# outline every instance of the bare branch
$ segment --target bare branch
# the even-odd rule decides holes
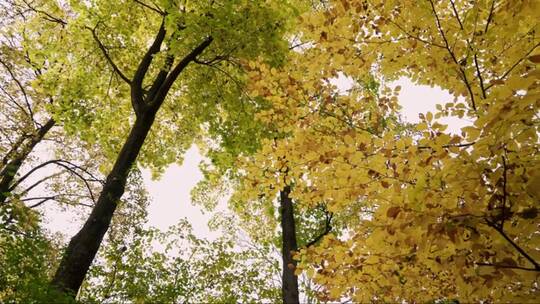
[[[80,174],[73,169],[61,163],[57,163],[58,165],[63,167],[69,171],[73,174],[81,179],[85,185],[87,189],[91,199],[94,203],[96,202],[92,189],[87,179],[86,179]]]
[[[22,201],[39,200],[41,200],[40,201],[32,205],[28,206],[28,208],[32,209],[37,207],[50,200],[54,200],[56,199],[56,195],[53,196],[43,197],[38,197],[32,198],[24,199],[20,200]]]
[[[41,179],[40,179],[22,191],[20,193],[21,196],[26,194],[34,188],[41,184],[42,183],[50,179],[60,175],[64,173],[64,171],[62,171],[55,174],[49,175]]]
[[[14,189],[31,175],[38,170],[46,166],[51,164],[55,164],[64,168],[72,173],[81,179],[85,184],[91,195],[92,199],[94,199],[93,193],[90,187],[88,182],[101,182],[101,180],[96,178],[90,173],[85,169],[70,162],[64,160],[56,159],[54,160],[50,160],[43,163],[33,168],[28,172],[16,181],[9,189],[10,192]],[[78,169],[89,175],[93,179],[88,179],[84,177],[74,169]]]

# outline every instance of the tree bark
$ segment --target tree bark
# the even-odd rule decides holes
[[[296,268],[296,262],[293,258],[293,251],[297,251],[297,246],[295,226],[293,205],[290,196],[290,187],[286,186],[280,193],[280,202],[282,237],[282,259],[283,263],[282,284],[282,297],[283,303],[290,304],[295,304],[299,303],[298,279],[294,272]]]
[[[6,156],[3,160],[4,166],[0,172],[0,204],[4,204],[8,196],[11,191],[10,188],[14,180],[16,175],[24,162],[37,144],[42,141],[44,137],[55,124],[54,119],[50,118],[44,125],[40,127],[34,135],[29,137],[30,139],[25,144],[26,138],[19,142],[22,143],[22,147],[21,151],[17,152],[18,147],[14,147]]]
[[[81,230],[71,239],[61,262],[51,283],[62,291],[75,295],[78,291],[91,264],[99,248],[103,238],[110,225],[115,210],[118,202],[124,192],[126,181],[130,170],[134,164],[139,153],[155,119],[156,110],[152,110],[138,116],[118,156],[112,169],[107,178],[102,191],[92,211]]]

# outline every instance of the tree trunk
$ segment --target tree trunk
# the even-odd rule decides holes
[[[19,142],[24,144],[20,152],[16,151],[18,147],[14,147],[6,156],[3,160],[4,166],[0,173],[0,204],[3,204],[6,200],[10,192],[10,187],[12,184],[15,177],[23,163],[34,148],[44,137],[55,124],[55,120],[51,118],[41,127],[37,131],[25,145],[24,143],[25,139]]]
[[[181,59],[175,67],[169,71],[161,70],[153,81],[152,88],[144,101],[141,85],[154,56],[159,50],[165,36],[165,27],[163,21],[154,41],[149,49],[142,59],[133,79],[130,84],[132,93],[132,105],[137,117],[128,137],[121,150],[110,173],[107,177],[106,181],[98,200],[82,228],[70,241],[51,284],[61,291],[76,295],[109,227],[118,202],[123,194],[128,174],[135,161],[152,126],[156,115],[173,84],[184,69],[212,43],[212,37],[208,37]],[[175,58],[171,58],[172,63]]]
[[[151,109],[138,116],[116,160],[113,168],[107,177],[105,184],[96,204],[81,230],[71,239],[65,253],[52,281],[53,285],[62,291],[76,295],[108,229],[113,215],[119,200],[123,194],[128,174],[134,164],[144,142],[154,121],[157,109]]]
[[[290,187],[286,186],[280,193],[282,238],[282,256],[283,262],[282,285],[282,297],[283,303],[290,304],[294,304],[299,303],[298,282],[298,278],[294,273],[296,266],[296,261],[293,259],[292,252],[297,250],[297,246],[295,226],[293,206],[291,198],[289,197],[290,193]]]

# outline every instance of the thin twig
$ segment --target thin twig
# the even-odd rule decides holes
[[[540,269],[532,268],[528,268],[519,266],[505,265],[496,264],[484,263],[475,263],[476,265],[481,266],[489,266],[498,268],[513,269],[521,270],[526,271],[533,271],[537,272],[540,271]]]
[[[471,103],[474,110],[477,111],[474,95],[472,91],[472,88],[467,78],[465,71],[464,71],[452,50],[450,49],[449,44],[443,29],[438,15],[436,11],[435,6],[432,0],[429,0],[436,22],[438,30],[444,42],[446,48],[452,59],[458,68],[461,73],[462,77],[461,77],[464,82],[469,93],[471,99]]]
[[[463,31],[464,29],[464,27],[462,23],[456,8],[455,5],[454,1],[450,0],[450,4],[451,2],[452,9],[457,20],[459,24],[461,30]]]
[[[44,19],[46,20],[60,24],[63,27],[68,24],[67,23],[67,22],[44,11],[31,6],[31,4],[26,1],[22,1],[28,6],[28,8],[36,12],[45,16]]]
[[[535,45],[509,68],[503,75],[496,79],[496,81],[492,82],[491,83],[491,84],[487,86],[485,90],[487,91],[488,90],[493,86],[506,78],[511,71],[515,68],[531,53],[539,46],[540,46],[540,42],[539,42]]]
[[[134,2],[139,4],[144,7],[149,9],[163,16],[165,15],[165,12],[161,11],[159,8],[153,7],[139,0],[133,0]]]
[[[474,61],[477,73],[479,80],[483,98],[486,99],[486,90],[484,86],[484,82],[482,77],[481,74],[476,53],[474,53]]]
[[[28,96],[24,87],[22,84],[15,75],[10,66],[6,63],[0,58],[0,62],[6,69],[12,78],[19,88],[21,92],[23,95],[28,112],[29,117],[33,120],[33,116],[34,116],[30,103]]]
[[[484,30],[484,34],[486,34],[488,30],[491,20],[492,22],[493,15],[495,4],[495,2],[497,1],[493,0],[491,6],[487,21],[486,20],[486,25]]]
[[[455,147],[459,148],[468,147],[473,145],[477,142],[471,142],[471,143],[453,144],[442,145],[441,147],[444,148],[451,148]],[[421,149],[433,149],[433,147],[425,146],[419,146],[416,148]]]

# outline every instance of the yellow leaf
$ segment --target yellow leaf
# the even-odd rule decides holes
[[[427,129],[428,127],[426,123],[419,123],[418,125],[417,123],[416,129],[419,131],[423,131]]]
[[[468,140],[473,141],[477,139],[479,137],[480,133],[480,129],[477,128],[472,126],[467,126],[460,129],[467,134],[467,136]]]

